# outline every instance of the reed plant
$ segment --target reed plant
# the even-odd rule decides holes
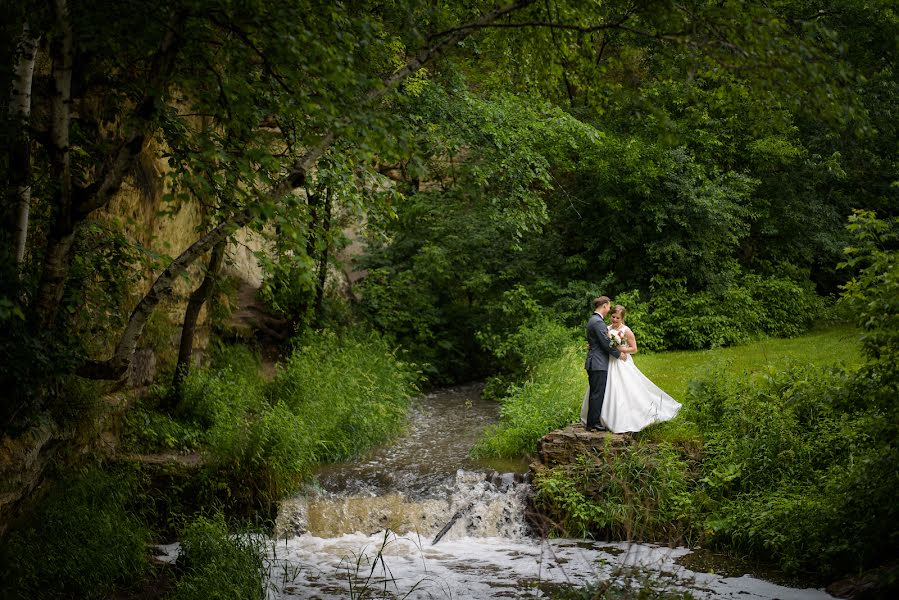
[[[180,551],[176,564],[176,579],[174,592],[169,596],[171,600],[208,600],[212,598],[238,598],[246,600],[263,600],[266,596],[269,573],[266,544],[263,537],[250,534],[234,534],[230,532],[223,516],[219,513],[208,516],[201,516],[185,527],[180,536]]]
[[[314,462],[331,462],[350,458],[393,437],[403,428],[410,398],[417,392],[420,374],[416,366],[400,359],[385,340],[375,335],[344,337],[328,332],[322,332],[314,337],[298,340],[291,355],[279,369],[269,388],[271,400],[281,403],[301,420],[309,442],[309,449]]]
[[[674,544],[693,539],[694,515],[691,496],[691,484],[695,474],[679,452],[669,445],[652,446],[637,444],[625,449],[609,445],[597,447],[595,454],[581,456],[573,463],[538,472],[535,481],[534,505],[550,526],[548,533],[562,533],[579,537],[597,537],[603,539],[644,540]]]
[[[273,380],[267,381],[260,375],[257,359],[245,349],[220,350],[213,368],[193,371],[186,381],[179,417],[204,428],[202,449],[208,458],[207,474],[211,479],[223,482],[236,502],[268,505],[295,490],[308,479],[315,465],[353,457],[394,436],[402,429],[410,398],[416,393],[420,374],[415,366],[399,359],[387,342],[376,336],[339,337],[334,333],[324,332],[294,342],[293,351],[279,367]]]
[[[501,417],[499,423],[489,428],[471,452],[474,457],[515,458],[535,453],[538,440],[547,433],[579,420],[580,403],[587,385],[587,380],[583,365],[583,351],[575,345],[570,345],[562,351],[561,356],[544,360],[530,370],[526,380],[510,388],[507,396],[502,399]]]

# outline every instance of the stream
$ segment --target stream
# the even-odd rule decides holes
[[[316,473],[317,486],[283,503],[276,526],[277,538],[270,540],[270,599],[420,598],[437,599],[548,598],[554,589],[612,582],[635,592],[639,588],[689,591],[694,598],[797,599],[832,598],[822,590],[784,587],[747,574],[735,577],[692,571],[675,562],[692,552],[688,549],[634,543],[535,538],[524,517],[530,487],[523,475],[528,467],[522,462],[475,462],[466,455],[486,427],[498,420],[498,404],[480,399],[479,385],[442,389],[418,399],[412,408],[407,433],[393,444],[376,450],[363,460],[324,467]],[[178,553],[175,545],[166,549],[172,559]]]

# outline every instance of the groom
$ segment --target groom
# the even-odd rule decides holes
[[[606,383],[608,374],[609,355],[620,357],[620,351],[616,348],[611,347],[607,328],[604,319],[610,309],[610,299],[604,295],[593,300],[594,312],[587,324],[586,330],[588,349],[585,365],[588,374],[589,388],[589,401],[586,427],[586,431],[602,431],[606,428],[600,425],[600,416],[604,399]]]

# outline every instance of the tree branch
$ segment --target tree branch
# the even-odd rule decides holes
[[[144,95],[137,104],[129,121],[129,131],[121,141],[113,156],[106,163],[104,170],[93,184],[77,191],[75,208],[77,217],[83,219],[92,212],[106,205],[119,188],[134,159],[138,156],[145,146],[147,137],[152,128],[151,122],[160,99],[164,95],[174,69],[177,55],[184,40],[181,35],[181,27],[188,14],[182,10],[172,14],[166,26],[166,31],[154,56],[147,79]]]
[[[293,93],[282,76],[276,70],[264,52],[252,41],[247,33],[232,23],[226,21],[223,22],[217,19],[214,12],[210,12],[207,16],[214,23],[219,27],[234,34],[259,57],[266,71],[278,84],[282,89],[289,94]]]
[[[619,30],[631,33],[643,37],[660,40],[675,41],[681,41],[686,34],[682,32],[673,32],[663,33],[645,31],[623,25],[631,18],[633,12],[627,11],[622,18],[614,22],[585,26],[548,21],[497,22],[471,23],[433,34],[427,39],[434,40],[446,36],[451,36],[459,32],[477,29],[498,28],[514,29],[531,28],[545,28],[553,30],[566,30],[586,34],[609,30]]]
[[[79,375],[94,379],[120,379],[127,370],[144,326],[155,308],[163,297],[172,287],[176,278],[182,275],[193,262],[235,231],[251,222],[257,213],[256,206],[249,206],[237,212],[214,228],[184,251],[160,274],[134,309],[111,358],[104,361],[90,361],[77,370]],[[279,203],[286,195],[304,184],[309,171],[337,138],[336,132],[330,130],[322,136],[319,142],[293,163],[284,177],[260,195],[263,203]],[[425,47],[407,61],[406,65],[384,80],[381,86],[370,91],[364,98],[367,103],[375,101],[397,88],[404,78],[418,71],[422,66],[465,37],[476,28],[463,26],[436,44]],[[473,25],[485,23],[530,4],[535,0],[519,0],[504,7],[498,7],[474,21]]]

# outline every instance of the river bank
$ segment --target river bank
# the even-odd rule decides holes
[[[554,597],[563,591],[603,584],[637,591],[644,586],[677,596],[689,593],[697,597],[715,597],[820,599],[831,597],[820,589],[784,587],[750,575],[728,576],[688,569],[678,561],[692,553],[689,549],[615,541],[541,538],[533,529],[527,505],[532,488],[517,475],[497,476],[494,467],[468,458],[468,452],[482,430],[498,418],[498,404],[480,399],[480,386],[465,386],[433,392],[413,403],[407,435],[370,453],[365,460],[325,466],[318,471],[316,486],[282,504],[275,535],[269,541],[268,563],[269,581],[276,598],[314,597],[326,599],[344,598],[363,589],[386,588],[390,594],[412,598],[446,597],[498,598],[507,597]],[[173,560],[179,550],[174,544],[160,548],[163,560]],[[438,541],[434,539],[449,522],[451,526]]]

